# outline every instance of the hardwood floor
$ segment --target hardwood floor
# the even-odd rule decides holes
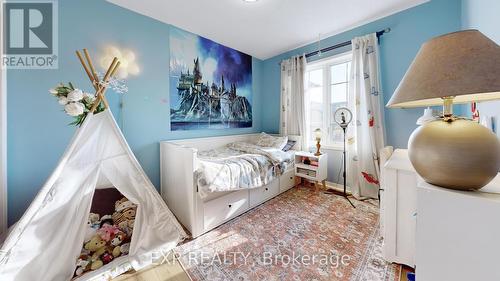
[[[177,260],[169,263],[163,264],[149,267],[137,272],[132,272],[124,274],[112,280],[115,281],[189,281],[191,280]]]

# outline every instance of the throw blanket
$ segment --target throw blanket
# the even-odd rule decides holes
[[[219,192],[260,187],[269,183],[287,169],[287,168],[293,161],[293,152],[284,152],[278,149],[261,147],[253,144],[240,142],[230,143],[227,147],[198,152],[199,161],[196,176],[200,195],[202,198],[206,197],[208,192]]]

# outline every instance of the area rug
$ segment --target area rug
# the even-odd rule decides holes
[[[385,262],[382,257],[382,241],[379,235],[379,212],[376,203],[368,201],[354,201],[356,210],[342,197],[316,192],[304,187],[292,189],[198,238],[185,243],[174,250],[184,268],[193,280],[316,280],[399,281],[401,267]]]

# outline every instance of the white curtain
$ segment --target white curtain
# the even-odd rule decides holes
[[[280,135],[301,135],[302,150],[306,147],[305,140],[307,139],[305,136],[305,117],[304,94],[304,83],[306,67],[306,59],[304,55],[300,56],[296,56],[281,62],[281,94]]]
[[[352,56],[351,79],[349,89],[349,104],[353,113],[353,126],[348,129],[348,169],[349,181],[352,191],[356,197],[378,198],[380,169],[379,166],[379,152],[384,146],[384,139],[383,116],[381,113],[382,96],[379,79],[379,58],[378,39],[375,33],[360,37],[357,37],[352,40],[353,56]]]

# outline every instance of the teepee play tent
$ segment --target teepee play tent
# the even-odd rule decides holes
[[[107,109],[97,114],[89,113],[81,127],[77,131],[56,169],[42,188],[26,212],[13,228],[2,246],[0,254],[0,281],[13,280],[19,281],[30,280],[46,281],[69,280],[73,278],[75,270],[75,263],[81,251],[94,193],[101,188],[114,187],[125,197],[136,206],[135,220],[131,237],[128,254],[117,258],[96,270],[83,274],[78,280],[106,280],[133,268],[137,270],[158,261],[187,236],[184,231],[153,186],[137,161],[115,121],[111,112]],[[85,52],[90,68],[81,60],[96,89],[96,103],[105,102],[104,92],[107,79],[115,72],[119,64],[115,58],[107,73],[104,80],[99,82],[87,53]]]

